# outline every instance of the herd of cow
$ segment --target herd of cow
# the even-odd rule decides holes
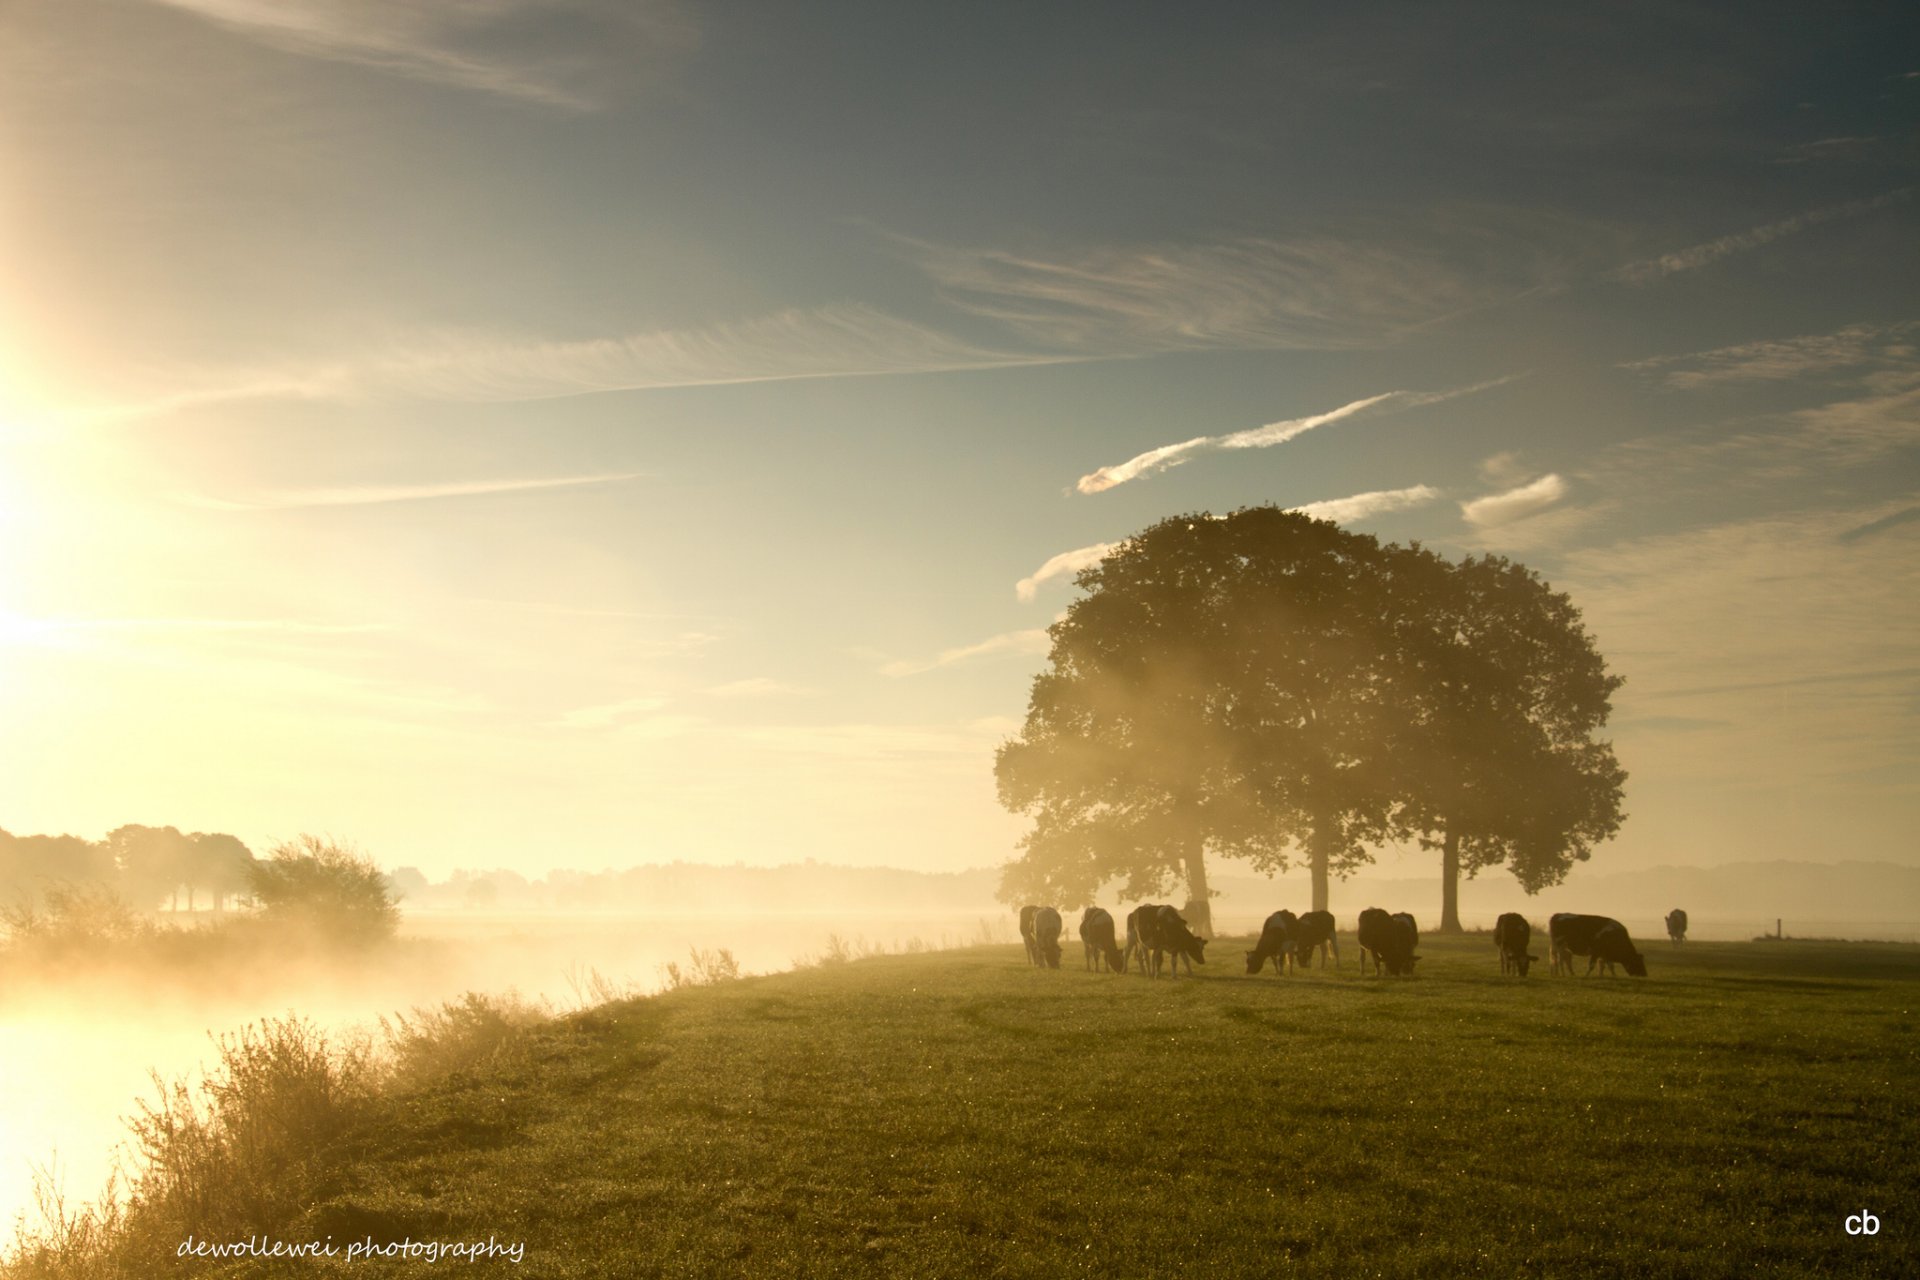
[[[1099,906],[1086,908],[1079,925],[1086,968],[1157,976],[1168,962],[1175,977],[1183,959],[1190,974],[1195,961],[1204,965],[1207,940],[1196,936],[1174,906],[1149,904],[1136,907],[1126,918],[1124,949],[1120,944],[1113,915]],[[1646,976],[1645,961],[1618,920],[1602,916],[1558,912],[1549,919],[1549,947],[1553,974],[1572,973],[1575,956],[1588,958],[1587,975],[1597,966],[1607,975],[1618,965],[1637,978]],[[1317,951],[1322,969],[1330,958],[1339,967],[1339,949],[1334,917],[1324,909],[1298,915],[1283,909],[1268,916],[1254,949],[1245,953],[1247,974],[1258,974],[1270,960],[1277,974],[1310,965]],[[1362,973],[1371,963],[1376,973],[1410,977],[1418,960],[1419,929],[1412,915],[1369,908],[1359,914],[1357,932]],[[1027,905],[1020,910],[1020,928],[1030,961],[1039,967],[1060,968],[1063,921],[1057,908]],[[1500,915],[1493,934],[1502,974],[1526,976],[1537,956],[1530,954],[1532,927],[1517,912]],[[1670,939],[1676,946],[1684,941],[1688,925],[1687,912],[1677,908],[1665,917]]]

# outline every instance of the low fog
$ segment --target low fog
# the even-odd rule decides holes
[[[179,962],[118,961],[103,953],[34,961],[15,945],[0,951],[0,1089],[10,1101],[0,1118],[0,1225],[10,1237],[18,1214],[33,1215],[35,1170],[48,1174],[71,1203],[99,1195],[138,1100],[155,1096],[153,1078],[183,1079],[208,1065],[214,1037],[263,1018],[298,1013],[338,1036],[379,1036],[379,1018],[455,999],[469,991],[517,994],[564,1012],[614,991],[641,995],[667,983],[666,965],[692,966],[691,953],[727,950],[745,973],[776,972],[825,957],[1017,941],[1014,908],[997,900],[998,868],[944,875],[809,865],[765,869],[677,864],[594,874],[559,872],[531,880],[511,872],[462,872],[436,883],[402,869],[391,878],[408,886],[393,938],[348,949],[288,938],[221,952],[181,952]],[[1783,924],[1788,937],[1920,939],[1920,870],[1881,863],[1772,864],[1605,873],[1578,867],[1564,884],[1529,898],[1507,875],[1465,880],[1460,890],[1464,926],[1485,929],[1501,911],[1518,910],[1539,925],[1556,910],[1612,914],[1649,943],[1665,935],[1658,921],[1672,906],[1687,908],[1696,940],[1748,940]],[[1333,909],[1345,928],[1366,905],[1412,912],[1424,925],[1437,916],[1438,886],[1425,854],[1384,852],[1369,874],[1333,883]],[[1216,932],[1250,934],[1270,910],[1307,907],[1310,877],[1299,871],[1272,878],[1241,873],[1229,863],[1214,877]],[[180,910],[151,915],[162,930],[201,930],[244,913]],[[1071,932],[1080,903],[1061,903]],[[1124,908],[1109,888],[1100,905]]]

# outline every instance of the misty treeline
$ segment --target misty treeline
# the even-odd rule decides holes
[[[234,836],[218,833],[181,833],[177,828],[126,825],[96,842],[72,836],[16,835],[0,830],[0,936],[10,954],[32,953],[40,959],[86,955],[105,960],[134,951],[177,959],[218,950],[228,943],[267,940],[360,944],[392,937],[400,915],[390,881],[367,856],[328,839],[308,834],[280,843],[261,859]],[[190,912],[202,894],[217,916],[184,929],[166,921],[159,908],[178,908],[183,892]]]
[[[1050,629],[1049,667],[1035,678],[1022,732],[998,750],[995,775],[1003,805],[1034,820],[1002,878],[1003,899],[1082,905],[1116,879],[1126,900],[1156,898],[1183,881],[1196,925],[1209,924],[1206,855],[1241,859],[1270,874],[1301,863],[1311,870],[1313,909],[1328,909],[1328,877],[1345,876],[1373,858],[1369,846],[1412,839],[1441,854],[1442,930],[1458,930],[1458,877],[1504,864],[1529,893],[1554,884],[1620,826],[1624,774],[1608,742],[1597,738],[1622,678],[1609,674],[1574,605],[1525,566],[1496,555],[1451,561],[1419,546],[1388,544],[1297,513],[1261,505],[1218,518],[1206,513],[1168,518],[1129,539],[1075,579],[1084,593]]]

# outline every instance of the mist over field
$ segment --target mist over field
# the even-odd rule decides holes
[[[0,967],[0,1094],[35,1101],[0,1113],[0,1239],[11,1235],[17,1214],[32,1212],[35,1169],[51,1172],[70,1200],[96,1195],[127,1136],[124,1118],[154,1093],[152,1075],[182,1080],[206,1068],[212,1036],[294,1011],[340,1037],[377,1035],[379,1018],[456,999],[469,991],[518,994],[565,1011],[596,999],[596,978],[637,994],[666,985],[665,966],[725,948],[747,973],[768,973],[815,961],[838,946],[851,953],[949,948],[1016,939],[1015,913],[995,898],[998,870],[932,875],[895,869],[799,866],[771,869],[683,866],[609,873],[634,890],[635,902],[602,893],[603,905],[555,905],[592,878],[574,872],[536,878],[467,871],[418,888],[391,944],[346,958],[290,952],[272,960],[256,957],[239,971],[202,972],[79,966],[66,972]],[[1612,873],[1579,868],[1564,885],[1530,899],[1508,880],[1469,881],[1462,894],[1465,927],[1485,930],[1502,910],[1520,911],[1541,927],[1554,910],[1613,914],[1657,953],[1666,908],[1689,907],[1694,939],[1745,941],[1785,921],[1789,936],[1920,940],[1920,910],[1899,914],[1900,905],[1920,903],[1920,869],[1869,863],[1781,864]],[[1216,880],[1215,927],[1222,935],[1253,934],[1272,909],[1303,906],[1310,886],[1302,873],[1271,878],[1227,874]],[[1363,905],[1431,918],[1436,891],[1432,876],[1375,874],[1336,883],[1335,911],[1346,930]],[[1128,904],[1103,900],[1119,916]],[[1079,911],[1068,909],[1069,935]]]

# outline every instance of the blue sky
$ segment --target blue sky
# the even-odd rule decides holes
[[[1573,595],[1625,685],[1612,729],[1632,782],[1610,865],[1914,856],[1920,700],[1920,257],[1916,252],[1920,23],[1902,6],[1620,6],[1567,15],[1509,6],[683,5],[514,0],[396,6],[367,0],[16,0],[0,30],[0,715],[0,827],[97,835],[127,820],[233,831],[252,842],[323,829],[427,870],[813,858],[945,869],[1000,861],[1020,829],[992,800],[991,749],[1015,727],[1076,563],[1166,514],[1263,502],[1307,507],[1384,538],[1517,556]]]

